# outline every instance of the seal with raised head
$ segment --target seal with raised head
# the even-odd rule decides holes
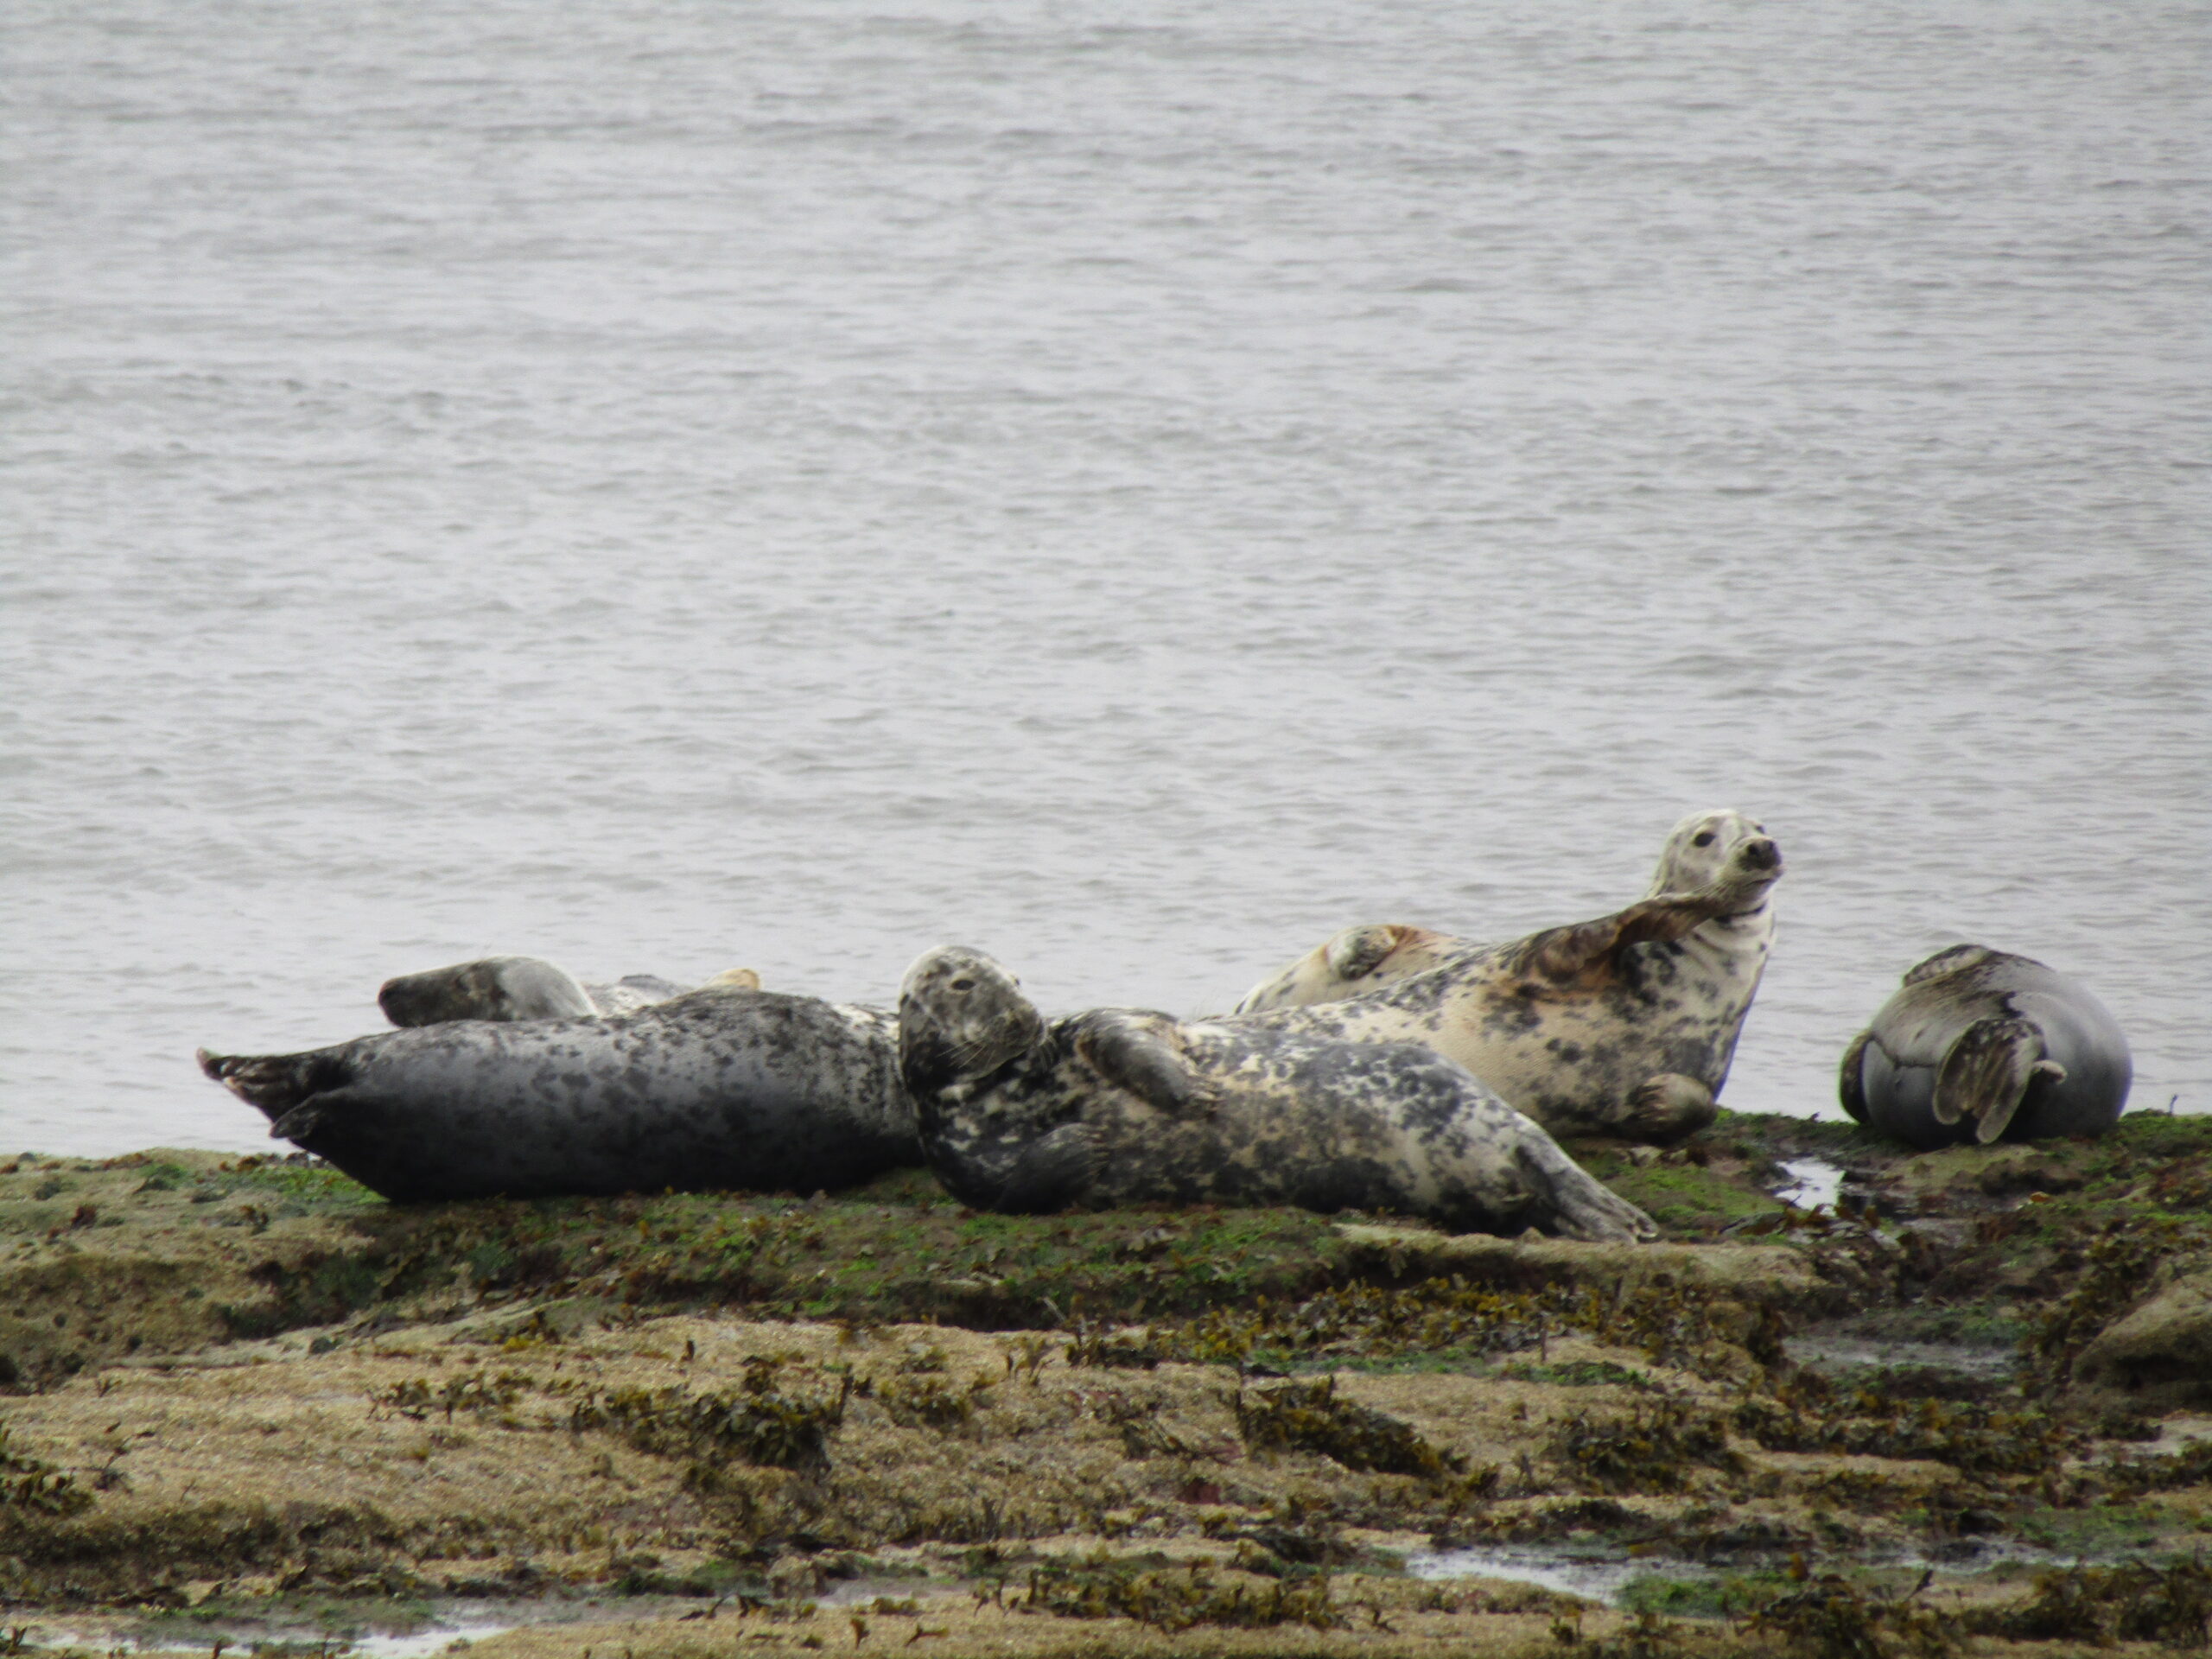
[[[1350,930],[1254,988],[1231,1018],[1237,1022],[1351,1040],[1421,1042],[1465,1065],[1500,1096],[1559,1136],[1605,1135],[1665,1145],[1712,1122],[1738,1036],[1769,957],[1773,927],[1770,891],[1784,868],[1777,845],[1762,826],[1731,809],[1688,816],[1670,832],[1646,897],[1608,916],[1488,946],[1395,924]]]
[[[1014,1213],[1157,1203],[1297,1205],[1319,1211],[1385,1210],[1418,1217],[1452,1230],[1516,1234],[1529,1227],[1579,1238],[1630,1241],[1656,1236],[1649,1217],[1599,1184],[1535,1125],[1500,1102],[1460,1066],[1416,1044],[1339,1043],[1236,1022],[1186,1021],[1147,1010],[1098,1009],[1047,1022],[1001,966],[980,952],[950,946],[925,953],[905,976],[899,1004],[900,1062],[931,1168],[963,1203]]]
[[[1848,1114],[1880,1133],[1924,1151],[1953,1145],[2102,1135],[2113,1127],[2123,1111],[2132,1079],[2132,1053],[2116,1020],[2082,985],[2037,961],[1978,945],[1960,944],[1936,953],[1907,971],[1898,989],[1847,1049],[1839,1073],[1839,1096]]]
[[[377,993],[379,1006],[394,1026],[406,1029],[463,1019],[509,1022],[543,1019],[586,1018],[632,1013],[695,988],[650,975],[633,975],[607,983],[582,982],[548,960],[520,956],[499,956],[388,979]],[[719,975],[708,984],[758,990],[760,981],[752,969],[739,969]]]
[[[840,1188],[921,1160],[912,1104],[899,1080],[895,1020],[887,1011],[727,987],[701,988],[626,1014],[508,1021],[453,1020],[385,1033],[310,1052],[270,1056],[198,1056],[203,1071],[268,1116],[272,1137],[290,1141],[391,1199],[414,1200],[698,1190],[813,1191]]]

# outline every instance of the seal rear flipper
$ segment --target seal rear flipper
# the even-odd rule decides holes
[[[1548,1196],[1554,1207],[1553,1225],[1560,1236],[1592,1242],[1638,1243],[1657,1238],[1661,1230],[1649,1216],[1605,1186],[1547,1137],[1541,1146],[1524,1142],[1517,1150],[1517,1160],[1536,1192]]]
[[[323,1052],[268,1056],[218,1056],[202,1048],[195,1054],[203,1073],[276,1121],[314,1094],[337,1086],[342,1079],[343,1064]]]
[[[1942,1063],[1931,1103],[1932,1116],[1946,1126],[1971,1119],[1977,1143],[1988,1144],[1997,1140],[2009,1125],[2043,1057],[2043,1034],[2032,1022],[2017,1018],[1991,1018],[1974,1022],[1956,1039]]]
[[[1007,1213],[1048,1213],[1065,1206],[1089,1184],[1104,1162],[1104,1150],[1095,1130],[1076,1122],[1055,1129],[1027,1146],[1017,1159],[1003,1188],[990,1207]]]
[[[1368,925],[1347,930],[1333,938],[1324,946],[1324,959],[1330,971],[1340,979],[1352,982],[1370,976],[1410,939],[1422,935],[1425,931],[1402,924]]]
[[[1087,1018],[1073,1042],[1077,1054],[1108,1082],[1172,1116],[1185,1116],[1203,1109],[1217,1101],[1217,1091],[1196,1074],[1172,1044],[1136,1021],[1110,1016]]]
[[[510,1022],[543,1019],[596,1017],[602,1012],[580,982],[554,963],[531,957],[499,956],[386,980],[378,991],[378,1006],[395,1027],[404,1029],[465,1020]]]
[[[1862,1030],[1847,1047],[1839,1069],[1838,1089],[1840,1103],[1852,1118],[1863,1124],[1868,1122],[1868,1111],[1861,1067],[1865,1052],[1872,1037],[1870,1030]]]

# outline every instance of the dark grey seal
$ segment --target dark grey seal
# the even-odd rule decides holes
[[[626,1015],[505,1022],[461,1020],[378,1034],[316,1051],[268,1057],[199,1055],[202,1070],[270,1118],[272,1137],[291,1141],[391,1199],[412,1200],[695,1190],[804,1191],[841,1188],[921,1160],[912,1104],[899,1080],[895,1021],[887,1012],[773,993],[707,987]]]
[[[377,995],[379,1006],[394,1026],[407,1029],[463,1019],[510,1022],[543,1019],[585,1018],[633,1013],[694,988],[651,975],[634,975],[606,983],[581,982],[549,960],[501,955],[386,980]],[[735,969],[716,976],[709,984],[758,990],[760,978],[749,969]]]
[[[1579,1238],[1629,1242],[1656,1236],[1655,1224],[1584,1172],[1535,1124],[1502,1103],[1461,1066],[1417,1044],[1345,1043],[1137,1010],[1099,1009],[1047,1023],[1001,965],[976,951],[946,947],[924,954],[906,976],[899,999],[899,1057],[929,1164],[953,1195],[976,1207],[1020,1212],[1154,1203],[1297,1205],[1318,1211],[1386,1210],[1421,1217],[1452,1230],[1517,1233],[1529,1227]]]
[[[1961,1144],[2102,1135],[2117,1123],[2132,1082],[2132,1054],[2117,1021],[2086,988],[2039,962],[1978,945],[1961,944],[1939,951],[1906,972],[1901,987],[1847,1048],[1840,1070],[1840,1098],[1847,1113],[1881,1134],[1923,1150]]]

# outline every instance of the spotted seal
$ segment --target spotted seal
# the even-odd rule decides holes
[[[389,979],[378,988],[378,1003],[395,1027],[413,1028],[460,1019],[508,1022],[543,1019],[583,1018],[632,1013],[694,988],[650,975],[632,975],[615,982],[584,983],[549,961],[527,957],[501,955]],[[760,980],[753,970],[740,968],[715,976],[708,984],[758,990]]]
[[[1338,1043],[1296,1033],[1127,1009],[1097,1009],[1047,1023],[1003,967],[980,952],[950,946],[925,953],[904,976],[899,1006],[900,1063],[930,1166],[954,1195],[976,1206],[1023,1213],[1148,1203],[1290,1204],[1324,1211],[1351,1208],[1402,1211],[1452,1230],[1516,1233],[1530,1226],[1580,1238],[1628,1241],[1656,1236],[1650,1219],[1591,1178],[1535,1125],[1500,1102],[1461,1067],[1415,1044]]]
[[[1465,1065],[1506,1101],[1560,1136],[1604,1135],[1663,1145],[1708,1124],[1772,944],[1771,887],[1784,868],[1777,845],[1759,823],[1725,808],[1686,817],[1669,834],[1647,896],[1614,914],[1489,946],[1398,925],[1350,930],[1254,988],[1231,1018],[1237,1022],[1351,1040],[1422,1042]]]
[[[899,1080],[895,1020],[888,1012],[783,994],[711,986],[620,1015],[438,1022],[295,1054],[198,1057],[203,1071],[269,1116],[272,1137],[291,1141],[389,1198],[411,1200],[694,1190],[834,1190],[920,1160],[912,1104]]]
[[[1978,945],[1959,944],[1938,952],[1910,969],[1894,994],[1846,1050],[1840,1071],[1839,1094],[1847,1112],[1884,1135],[1925,1151],[1953,1145],[2104,1134],[2121,1116],[2132,1080],[2132,1055],[2118,1022],[2083,986],[2037,961]]]

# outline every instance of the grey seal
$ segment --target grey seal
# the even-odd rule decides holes
[[[1508,1103],[1558,1136],[1606,1135],[1664,1145],[1708,1124],[1772,945],[1770,890],[1784,869],[1778,846],[1760,824],[1730,809],[1688,816],[1670,831],[1646,897],[1615,913],[1500,944],[1480,944],[1398,924],[1351,929],[1253,988],[1232,1016],[1237,1022],[1351,1040],[1422,1042],[1464,1065]]]
[[[585,983],[550,961],[523,956],[499,956],[388,979],[378,992],[378,1002],[393,1026],[407,1029],[461,1019],[508,1022],[543,1019],[586,1018],[632,1013],[695,988],[649,975],[632,975],[614,982]],[[742,968],[718,976],[708,983],[759,990],[759,976]]]
[[[1517,1233],[1529,1227],[1579,1238],[1628,1241],[1656,1236],[1650,1218],[1599,1185],[1535,1125],[1503,1104],[1463,1068],[1415,1044],[1338,1043],[1294,1033],[1129,1009],[1096,1009],[1047,1023],[1002,966],[977,951],[947,946],[924,954],[904,977],[899,1005],[900,1062],[929,1164],[952,1194],[975,1206],[1021,1213],[1153,1203],[1287,1204],[1325,1211],[1350,1208],[1395,1211],[1453,1230]]]
[[[899,1081],[895,1020],[885,1011],[769,992],[707,987],[626,1014],[505,1022],[457,1020],[380,1033],[315,1051],[268,1056],[198,1055],[203,1071],[268,1116],[272,1137],[289,1140],[391,1199],[419,1200],[696,1190],[802,1191],[840,1188],[921,1160],[912,1103]]]
[[[1898,989],[1847,1048],[1840,1068],[1839,1096],[1848,1114],[1880,1133],[1924,1151],[1953,1145],[2101,1135],[2113,1128],[2123,1111],[2132,1079],[2132,1054],[2114,1017],[2082,984],[2037,961],[1979,945],[1960,944],[1936,953],[1907,971]]]

